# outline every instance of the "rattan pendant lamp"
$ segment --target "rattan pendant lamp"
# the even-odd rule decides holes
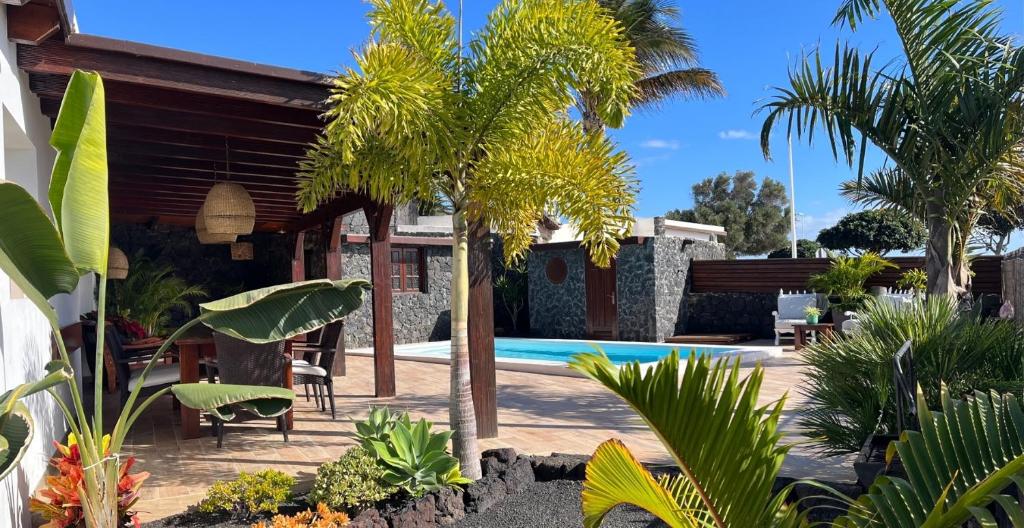
[[[207,229],[205,222],[204,206],[201,206],[196,216],[196,222],[195,227],[198,240],[202,244],[227,244],[236,242],[237,235],[231,234],[218,234],[210,233]]]
[[[110,246],[108,256],[107,279],[123,279],[127,278],[129,267],[128,259],[125,253],[119,248],[115,246]]]
[[[255,207],[251,197],[242,185],[228,181],[221,181],[214,184],[205,199],[201,212],[203,216],[206,231],[212,235],[247,235],[252,233],[255,221]],[[230,163],[228,142],[225,138],[225,180],[230,180]]]

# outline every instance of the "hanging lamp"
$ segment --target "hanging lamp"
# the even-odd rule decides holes
[[[250,195],[241,184],[224,181],[215,183],[205,198],[203,206],[205,227],[209,234],[216,235],[247,235],[252,233],[255,221],[255,206]],[[228,143],[225,138],[225,179],[230,179],[230,164]]]
[[[119,248],[115,246],[110,246],[108,254],[107,279],[123,279],[127,278],[129,267],[128,259],[125,253]]]
[[[237,235],[231,234],[218,234],[210,233],[207,229],[205,222],[204,206],[201,206],[196,216],[196,222],[195,227],[198,240],[202,244],[223,244],[235,242]]]

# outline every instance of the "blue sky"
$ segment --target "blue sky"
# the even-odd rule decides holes
[[[718,72],[729,94],[724,98],[707,101],[673,101],[654,112],[635,114],[613,136],[634,160],[642,187],[637,209],[638,216],[653,216],[692,204],[691,184],[724,171],[749,170],[787,183],[785,134],[781,128],[772,141],[775,162],[764,161],[757,138],[764,115],[755,115],[759,102],[772,94],[772,87],[786,84],[788,65],[819,45],[830,52],[840,37],[865,50],[878,47],[878,57],[887,60],[896,56],[899,47],[891,26],[884,20],[871,22],[853,34],[829,25],[839,1],[821,0],[676,0],[682,12],[682,24],[698,41],[704,66]],[[81,32],[326,73],[351,63],[351,50],[365,41],[368,31],[364,16],[367,5],[356,0],[300,0],[284,4],[267,0],[240,2],[181,0],[75,0]],[[800,236],[813,238],[820,230],[854,208],[837,194],[837,184],[855,173],[844,164],[834,162],[827,144],[819,141],[812,146],[793,144],[796,169],[796,197]],[[995,0],[1004,10],[1004,33],[1024,35],[1024,0]],[[496,0],[466,0],[465,26],[467,36],[481,26]],[[883,159],[872,153],[867,168],[880,165]]]

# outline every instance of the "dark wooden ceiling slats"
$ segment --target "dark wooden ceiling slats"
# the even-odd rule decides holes
[[[49,38],[35,45],[18,45],[18,66],[29,74],[29,88],[39,97],[42,112],[55,119],[70,75],[76,68],[100,72],[105,81],[112,216],[119,221],[142,222],[155,221],[189,226],[209,189],[218,181],[228,180],[244,185],[256,203],[257,230],[295,230],[316,226],[336,216],[361,208],[368,200],[361,195],[346,194],[304,216],[295,203],[299,163],[321,129],[322,104],[329,92],[329,80],[322,75],[75,33],[66,38]],[[230,175],[225,160],[230,158]]]

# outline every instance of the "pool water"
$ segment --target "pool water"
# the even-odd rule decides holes
[[[678,349],[684,358],[693,350],[698,354],[709,354],[715,356],[733,355],[744,350],[740,348],[721,346],[704,346],[648,343],[543,339],[517,338],[495,338],[495,356],[498,361],[565,364],[576,354],[596,351],[596,347],[600,347],[616,365],[636,361],[643,363],[655,362],[668,355],[674,349]],[[450,357],[450,343],[445,341],[395,347],[396,354],[426,357]]]

